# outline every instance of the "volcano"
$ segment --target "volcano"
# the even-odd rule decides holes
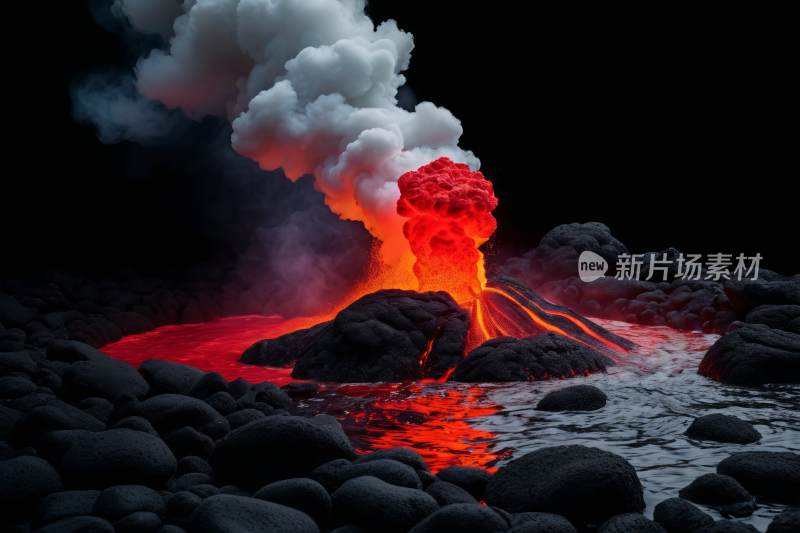
[[[458,379],[469,381],[512,381],[571,377],[605,370],[619,353],[631,350],[637,345],[607,331],[565,307],[546,301],[525,284],[504,275],[487,280],[479,247],[490,237],[498,225],[491,213],[498,205],[491,182],[465,164],[442,157],[398,178],[399,196],[396,213],[409,219],[402,228],[415,260],[412,269],[418,283],[417,292],[406,287],[371,285],[375,290],[353,301],[328,321],[254,344],[242,355],[240,362],[265,366],[293,367],[292,378],[334,382],[391,382]],[[450,375],[465,360],[472,370]],[[547,335],[534,343],[529,339]]]

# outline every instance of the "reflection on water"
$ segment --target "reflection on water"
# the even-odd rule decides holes
[[[328,413],[338,418],[357,449],[364,451],[397,446],[416,448],[434,472],[448,465],[480,466],[494,470],[510,460],[541,447],[565,444],[584,444],[622,455],[634,466],[645,489],[646,516],[651,517],[656,503],[674,496],[699,475],[715,472],[716,465],[730,454],[740,451],[798,451],[800,447],[800,386],[776,386],[753,388],[726,385],[698,376],[695,372],[706,350],[718,336],[595,319],[599,325],[640,345],[636,350],[621,357],[608,373],[562,381],[495,384],[406,383],[400,384],[321,384],[324,390],[299,404],[303,411]],[[300,320],[284,321],[275,318],[239,317],[193,326],[170,326],[102,348],[109,355],[137,364],[148,358],[168,359],[219,372],[229,380],[241,376],[253,383],[267,379],[279,385],[292,381],[288,369],[269,369],[239,364],[237,359],[252,342],[311,325]],[[682,434],[695,417],[713,413],[731,414],[751,422],[764,437],[757,443],[743,446],[691,440]],[[548,391],[574,384],[592,384],[608,394],[609,402],[602,410],[586,413],[550,413],[535,411],[535,405]],[[742,520],[762,531],[782,506],[762,503],[754,515]],[[714,510],[703,508],[717,519],[722,518]]]

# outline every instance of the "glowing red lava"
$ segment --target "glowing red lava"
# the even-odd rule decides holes
[[[402,228],[416,259],[412,269],[419,282],[419,291],[442,290],[448,292],[460,305],[468,304],[480,291],[485,280],[482,257],[477,247],[489,238],[498,225],[491,212],[497,205],[492,184],[484,178],[483,173],[471,171],[466,164],[455,163],[444,156],[414,171],[403,174],[398,181],[401,196],[397,205],[397,214],[410,218]]]

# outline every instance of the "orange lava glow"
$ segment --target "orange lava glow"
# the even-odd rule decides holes
[[[485,287],[479,297],[474,300],[472,311],[472,323],[467,341],[467,353],[489,339],[503,336],[522,338],[552,331],[560,334],[594,348],[591,344],[540,317],[529,306],[534,308],[545,315],[563,317],[579,328],[582,332],[605,345],[613,352],[627,351],[624,347],[617,345],[594,332],[579,320],[563,312],[545,309],[516,290],[512,287],[506,287],[513,295],[494,287]],[[499,301],[491,295],[498,295],[502,297]]]
[[[401,196],[397,205],[397,214],[410,219],[404,225],[403,232],[416,259],[412,269],[418,281],[418,291],[447,291],[460,305],[467,305],[480,291],[486,281],[482,256],[477,247],[487,241],[497,227],[496,219],[490,213],[497,205],[492,184],[479,172],[472,172],[467,165],[442,157],[414,171],[403,174],[398,181]]]

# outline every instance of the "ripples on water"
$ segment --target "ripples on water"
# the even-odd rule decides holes
[[[667,498],[677,497],[679,491],[700,475],[716,472],[716,465],[731,454],[742,451],[798,451],[800,447],[800,386],[740,387],[721,384],[695,374],[702,357],[718,336],[682,332],[663,327],[653,328],[597,319],[599,325],[640,345],[606,373],[560,381],[495,384],[404,383],[400,384],[320,384],[326,389],[301,403],[302,410],[332,414],[338,418],[357,449],[364,451],[397,446],[410,446],[422,454],[433,471],[455,464],[495,469],[528,452],[551,445],[578,444],[600,448],[621,455],[634,466],[645,489],[646,516],[652,518],[654,505]],[[236,362],[243,350],[256,341],[309,325],[261,317],[240,317],[193,326],[170,326],[102,348],[106,354],[129,361],[136,366],[148,357],[173,360],[223,374],[229,380],[240,376],[254,383],[267,379],[279,385],[292,381],[289,370],[253,367]],[[764,437],[757,443],[744,446],[692,440],[682,434],[695,417],[715,413],[734,415],[751,422]],[[603,390],[609,398],[608,404],[598,411],[553,413],[535,411],[536,403],[549,391],[575,384],[591,384]],[[750,518],[740,519],[762,531],[783,506],[759,502],[759,508]],[[700,506],[717,520],[722,517],[714,510]]]

